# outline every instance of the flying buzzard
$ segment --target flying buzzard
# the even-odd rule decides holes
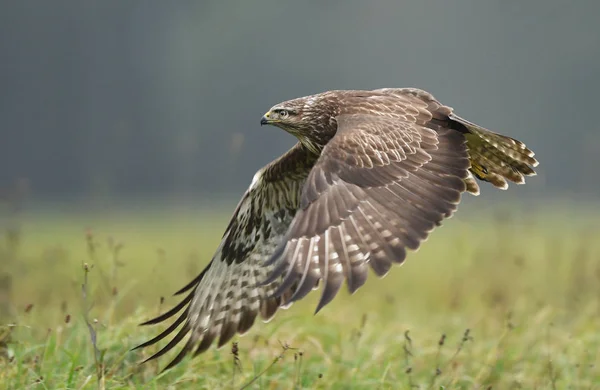
[[[149,360],[163,355],[189,335],[181,351],[164,369],[172,367],[193,351],[195,355],[206,351],[217,338],[219,348],[236,334],[248,331],[259,314],[265,321],[270,319],[279,307],[286,307],[322,284],[317,312],[333,299],[344,281],[351,294],[365,283],[369,268],[381,278],[392,266],[404,262],[408,250],[416,250],[432,230],[455,211],[463,192],[480,194],[475,177],[502,189],[508,188],[507,180],[522,184],[525,176],[535,175],[533,168],[538,164],[532,151],[519,141],[487,130],[456,115],[427,92],[411,88],[387,88],[368,91],[350,90],[331,91],[291,100],[275,105],[261,118],[261,123],[279,127],[297,137],[299,142],[286,153],[257,172],[235,211],[210,264],[193,280],[175,294],[187,294],[173,309],[143,324],[156,324],[181,313],[165,331],[136,348],[149,346],[174,333],[175,337]]]

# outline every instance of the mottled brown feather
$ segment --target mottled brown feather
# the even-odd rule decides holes
[[[453,129],[437,132],[417,124],[385,117],[361,114],[345,114],[337,117],[338,130],[335,137],[327,144],[309,176],[302,194],[301,209],[294,219],[284,241],[275,255],[276,261],[287,266],[275,268],[285,278],[277,291],[285,291],[295,282],[299,280],[295,294],[290,298],[292,302],[303,297],[310,291],[309,287],[321,278],[327,287],[329,277],[335,278],[332,287],[324,290],[317,311],[333,299],[343,274],[347,276],[349,290],[354,291],[366,281],[367,265],[379,276],[385,275],[394,263],[402,263],[408,250],[415,250],[433,228],[454,211],[466,186],[469,164],[465,138]],[[330,259],[319,259],[319,253],[325,254],[325,244],[329,248],[327,256],[347,257],[350,267],[346,271],[337,263],[324,269]],[[411,214],[403,213],[408,204],[415,205]],[[334,249],[345,246],[346,250],[340,253]],[[343,229],[344,234],[334,235],[339,229]],[[344,204],[339,210],[335,204]],[[332,222],[331,213],[336,217]]]

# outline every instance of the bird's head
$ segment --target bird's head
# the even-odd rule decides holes
[[[295,135],[302,132],[302,130],[306,125],[304,115],[304,105],[303,98],[283,102],[275,105],[269,111],[265,113],[261,119],[261,125],[271,125],[276,126]]]
[[[324,145],[335,133],[335,120],[331,119],[336,115],[332,107],[321,94],[290,100],[274,105],[269,111],[265,113],[261,119],[261,125],[272,125],[280,128],[295,136],[302,142],[307,145],[317,143]]]

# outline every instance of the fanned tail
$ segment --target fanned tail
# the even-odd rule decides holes
[[[489,182],[499,189],[506,189],[508,185],[507,179],[517,184],[525,184],[525,176],[532,176],[537,175],[533,168],[537,166],[538,162],[534,157],[534,152],[527,148],[525,144],[513,138],[495,133],[451,113],[450,119],[466,127],[465,137],[467,141],[468,151],[471,164],[470,172],[480,180]]]

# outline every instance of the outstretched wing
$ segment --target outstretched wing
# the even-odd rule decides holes
[[[298,143],[285,154],[257,172],[250,186],[239,203],[210,264],[191,282],[175,294],[187,294],[184,299],[172,309],[164,314],[146,322],[142,325],[155,324],[166,320],[183,311],[169,327],[157,336],[135,348],[142,348],[156,343],[171,334],[176,334],[167,345],[147,360],[162,356],[189,335],[188,339],[180,352],[167,366],[165,370],[175,365],[195,348],[194,355],[206,351],[217,337],[219,348],[237,333],[243,334],[252,326],[259,313],[264,320],[270,319],[287,298],[285,292],[278,298],[270,297],[281,281],[275,280],[268,284],[262,284],[271,268],[265,264],[283,238],[298,208],[301,189],[309,172],[318,158]]]
[[[337,117],[338,129],[336,135],[325,147],[319,159],[308,177],[302,192],[300,208],[291,224],[287,235],[269,262],[276,265],[268,281],[284,276],[284,280],[273,296],[277,296],[295,286],[290,303],[305,296],[317,282],[322,281],[322,294],[317,311],[334,298],[345,279],[351,293],[366,282],[369,265],[378,276],[386,274],[393,263],[403,263],[407,249],[415,250],[434,228],[455,211],[462,192],[466,190],[465,180],[468,176],[469,162],[464,137],[460,132],[446,128],[439,123],[430,123],[385,115],[354,114]]]

